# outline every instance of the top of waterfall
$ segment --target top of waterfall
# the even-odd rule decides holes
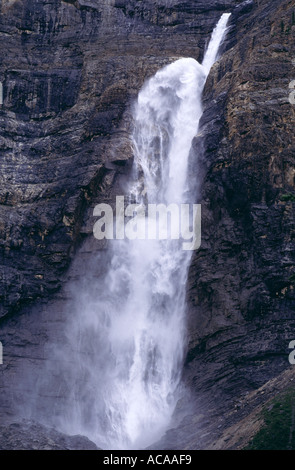
[[[212,66],[218,57],[218,52],[226,33],[227,29],[228,20],[232,13],[224,13],[221,17],[213,31],[211,37],[209,44],[205,53],[204,58],[202,64],[205,69],[206,73],[208,74]]]

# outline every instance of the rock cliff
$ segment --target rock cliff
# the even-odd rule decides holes
[[[215,401],[222,414],[233,410],[240,397],[244,397],[288,368],[289,342],[294,337],[294,264],[295,260],[294,243],[294,153],[295,143],[293,129],[295,107],[289,101],[289,85],[295,73],[294,60],[295,55],[294,42],[295,25],[294,16],[294,2],[259,2],[248,15],[240,18],[236,26],[236,44],[228,50],[214,67],[207,83],[200,137],[195,138],[195,148],[202,156],[199,170],[204,175],[200,198],[203,210],[202,247],[195,254],[190,271],[188,291],[190,344],[187,357],[186,374],[199,390],[206,391],[206,400],[211,395],[211,407]]]
[[[85,264],[101,246],[92,236],[92,208],[99,201],[113,201],[121,177],[128,174],[132,160],[129,141],[130,107],[144,81],[163,65],[185,55],[201,61],[206,41],[222,12],[232,11],[231,28],[223,48],[223,57],[214,65],[207,82],[204,97],[204,111],[199,135],[195,139],[193,148],[200,156],[198,168],[191,168],[191,173],[202,174],[202,186],[196,193],[196,200],[202,203],[202,247],[193,257],[187,290],[189,343],[183,377],[191,392],[191,406],[187,418],[158,445],[176,448],[206,448],[219,438],[228,426],[237,423],[253,410],[245,405],[245,396],[256,391],[288,368],[288,345],[294,330],[294,148],[293,122],[295,109],[289,100],[289,84],[295,77],[295,3],[289,0],[204,1],[188,0],[103,0],[75,1],[1,0],[0,35],[3,46],[0,51],[0,81],[3,86],[3,102],[0,106],[0,145],[1,153],[0,216],[1,258],[0,295],[1,335],[6,361],[0,370],[0,415],[7,420],[15,419],[16,405],[29,399],[31,383],[24,391],[19,385],[28,366],[38,369],[43,358],[47,332],[45,325],[58,333],[59,315],[69,294],[66,287],[69,279],[83,278]],[[179,417],[187,405],[179,404]],[[212,416],[219,427],[212,429]]]
[[[231,1],[206,3],[206,8],[202,2],[123,2],[93,0],[77,2],[55,0],[51,2],[15,0],[1,2],[0,33],[3,46],[1,53],[0,80],[3,86],[3,103],[1,107],[1,191],[0,195],[1,213],[1,316],[14,312],[26,303],[50,296],[60,288],[63,274],[69,265],[73,252],[83,237],[83,218],[86,209],[95,198],[106,199],[106,193],[112,188],[113,180],[128,160],[126,125],[127,118],[122,122],[123,114],[145,80],[164,64],[183,55],[198,59],[220,13],[237,2]]]

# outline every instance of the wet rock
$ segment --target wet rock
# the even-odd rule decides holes
[[[18,423],[11,423],[10,425],[0,426],[0,450],[99,450],[95,444],[83,436],[67,436],[57,431],[52,428],[48,428],[38,423],[35,423],[23,421]]]

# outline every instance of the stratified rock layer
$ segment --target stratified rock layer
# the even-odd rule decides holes
[[[214,431],[216,437],[226,421],[228,413],[232,413],[238,400],[259,387],[289,367],[289,342],[294,338],[295,270],[294,232],[295,226],[295,185],[294,172],[295,140],[293,131],[295,108],[289,101],[289,84],[295,75],[295,19],[294,2],[268,2],[264,1],[236,23],[237,42],[214,67],[206,86],[200,136],[195,139],[194,147],[202,156],[199,170],[204,177],[200,197],[202,204],[202,248],[193,256],[188,285],[189,313],[188,325],[190,340],[185,371],[188,382],[198,397],[204,396],[208,407],[221,418]],[[212,435],[194,443],[197,447],[205,445],[206,439],[213,441]]]
[[[288,345],[294,334],[295,276],[294,226],[295,176],[294,168],[295,142],[293,130],[295,108],[289,101],[289,84],[295,74],[295,58],[294,35],[295,30],[294,9],[292,2],[260,2],[260,6],[255,8],[237,27],[237,44],[227,52],[213,68],[205,89],[204,112],[201,125],[201,136],[195,139],[194,147],[201,155],[200,170],[203,176],[201,199],[203,212],[202,227],[202,247],[194,256],[189,276],[188,294],[190,306],[189,320],[191,341],[187,359],[188,367],[205,379],[208,362],[214,370],[212,378],[216,383],[220,378],[225,387],[235,395],[240,384],[242,388],[260,386],[268,374],[276,373],[288,364]],[[193,364],[196,357],[201,360],[197,368]]]

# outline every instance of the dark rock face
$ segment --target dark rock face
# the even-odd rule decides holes
[[[184,378],[192,392],[191,400],[197,407],[160,446],[188,449],[209,447],[225,426],[237,397],[256,389],[288,367],[288,344],[294,333],[294,149],[293,122],[295,109],[288,100],[290,80],[295,79],[294,6],[289,0],[203,1],[181,0],[135,1],[81,0],[73,1],[1,0],[0,36],[5,47],[0,50],[0,80],[3,85],[3,103],[0,107],[0,148],[1,154],[0,215],[1,263],[0,290],[1,339],[7,361],[0,371],[0,416],[13,421],[16,406],[30,397],[30,390],[19,390],[17,386],[28,364],[38,370],[45,358],[46,324],[57,331],[68,293],[66,281],[83,277],[83,268],[97,249],[103,248],[92,236],[92,208],[99,201],[112,201],[119,184],[119,177],[128,173],[132,159],[129,138],[130,122],[129,107],[144,81],[163,65],[183,55],[202,59],[204,47],[217,20],[224,11],[232,11],[231,28],[224,46],[223,57],[212,69],[205,90],[201,135],[195,139],[194,149],[200,156],[199,167],[191,170],[202,175],[203,184],[198,198],[202,204],[202,248],[193,256],[188,285],[188,321],[189,341]],[[4,446],[13,446],[13,428],[9,428],[9,437]],[[218,423],[219,429],[212,428],[212,422]]]
[[[294,309],[295,305],[294,274],[295,257],[294,246],[294,157],[295,141],[292,129],[295,109],[290,103],[288,86],[295,74],[293,60],[295,56],[294,39],[295,28],[294,7],[290,2],[261,2],[236,25],[236,45],[230,49],[214,67],[206,86],[204,114],[202,120],[202,138],[195,140],[194,147],[202,156],[199,170],[203,175],[201,198],[203,212],[202,247],[195,254],[190,271],[188,288],[190,345],[188,351],[186,368],[187,380],[194,385],[194,390],[205,391],[220,408],[219,415],[233,409],[233,399],[259,387],[288,367],[288,345],[294,334]]]
[[[18,423],[13,423],[8,426],[0,426],[0,450],[99,450],[96,445],[83,436],[67,436],[60,433],[53,429],[44,427],[38,423],[24,422]]]
[[[21,119],[37,119],[48,118],[58,113],[74,106],[76,102],[81,78],[81,73],[79,69],[61,70],[56,70],[40,71],[14,70],[8,71],[5,77],[3,85],[5,93],[4,98],[4,107],[8,110],[13,112]]]

